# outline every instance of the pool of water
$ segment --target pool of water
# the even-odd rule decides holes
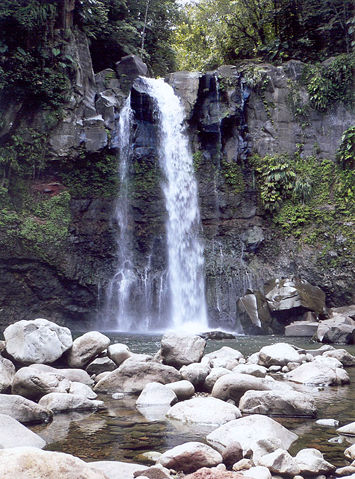
[[[184,442],[195,440],[204,442],[206,434],[215,428],[189,426],[164,419],[164,411],[150,408],[141,412],[136,409],[134,396],[115,400],[108,395],[100,395],[99,399],[104,400],[108,410],[92,413],[76,413],[56,415],[52,423],[32,426],[32,430],[42,436],[47,442],[47,449],[69,453],[88,461],[107,460],[147,463],[141,454],[148,451],[162,452]],[[340,438],[332,427],[323,427],[316,424],[316,419],[294,418],[274,418],[286,427],[299,435],[299,439],[293,444],[290,450],[292,454],[305,447],[315,447],[324,453],[327,460],[340,467],[345,464],[343,451],[355,438]],[[339,420],[341,425],[354,421],[355,387],[355,368],[347,368],[352,383],[348,386],[319,389],[303,387],[305,391],[313,395],[318,407],[318,418],[331,418]],[[306,349],[317,349],[321,344],[312,342],[306,338],[289,338],[273,336],[241,336],[233,340],[207,341],[206,353],[227,346],[237,349],[247,356],[259,350],[262,346],[285,341]],[[133,352],[153,354],[159,350],[161,336],[121,335],[111,335],[112,342],[121,342],[127,344]],[[346,346],[348,351],[355,355],[355,346]],[[334,438],[343,442],[328,442]]]

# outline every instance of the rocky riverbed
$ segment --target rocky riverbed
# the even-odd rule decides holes
[[[247,352],[248,337],[211,342],[197,336],[166,334],[161,338],[152,338],[134,349],[134,340],[120,342],[96,331],[82,334],[74,340],[69,330],[44,319],[17,322],[5,329],[0,360],[1,447],[0,476],[6,478],[53,478],[60,473],[64,478],[127,479],[135,477],[213,479],[252,477],[258,479],[277,477],[355,476],[355,468],[353,398],[351,381],[354,377],[355,356],[341,346],[301,347],[298,339],[288,343],[282,338],[263,337],[254,353]]]

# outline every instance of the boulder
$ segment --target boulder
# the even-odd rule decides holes
[[[110,359],[110,358],[105,356],[105,357],[96,358],[96,359],[89,363],[87,367],[86,368],[87,373],[90,375],[97,375],[103,372],[108,371],[112,371],[117,368],[117,366],[115,362]]]
[[[228,468],[232,468],[233,465],[243,459],[243,449],[240,443],[236,441],[231,443],[224,449],[222,454],[223,462],[226,466]],[[233,469],[236,470],[238,469]]]
[[[313,321],[297,321],[290,324],[285,327],[285,336],[290,337],[313,337],[317,330],[320,323]]]
[[[278,343],[271,345],[262,347],[259,353],[259,358],[258,363],[263,366],[268,367],[275,365],[279,366],[283,366],[290,362],[301,362],[302,359],[299,354],[292,345],[285,343]]]
[[[244,476],[239,473],[230,471],[223,471],[216,468],[201,468],[193,473],[186,475],[183,479],[244,479]]]
[[[97,471],[104,473],[106,479],[133,479],[137,476],[133,475],[136,473],[142,472],[148,469],[147,466],[132,463],[128,463],[116,461],[99,461],[95,462],[87,463],[91,468]]]
[[[4,414],[0,414],[0,449],[13,448],[18,448],[24,446],[30,446],[34,448],[43,448],[47,443],[38,435],[34,433],[15,419],[14,418]],[[4,456],[2,451],[0,451],[0,472],[3,465],[3,460]],[[0,473],[1,478],[5,477]],[[7,470],[3,470],[4,474]],[[17,479],[20,476],[16,476]]]
[[[216,368],[212,368],[205,380],[204,386],[204,390],[211,392],[213,388],[214,385],[219,378],[227,374],[230,374],[231,371],[228,369],[220,367],[214,367]]]
[[[149,467],[142,472],[138,471],[137,470],[134,474],[134,478],[137,479],[172,479],[173,476],[168,469],[164,467],[159,464],[157,464],[154,466]],[[115,479],[117,478],[113,478],[111,479]]]
[[[325,473],[326,474],[332,473],[335,469],[335,466],[324,460],[322,453],[318,450],[314,448],[301,449],[294,458],[297,463],[300,469],[301,474],[312,474],[316,475]]]
[[[202,357],[206,344],[205,340],[198,336],[188,335],[181,335],[170,333],[165,335],[164,335],[161,341],[161,356],[164,364],[179,368],[182,366],[194,363],[199,362]]]
[[[193,363],[186,366],[183,366],[180,368],[180,372],[184,380],[191,382],[196,390],[202,390],[205,382],[205,380],[210,372],[210,368],[207,366],[200,363]]]
[[[83,461],[71,455],[58,452],[44,451],[31,447],[18,447],[13,449],[0,450],[0,477],[3,479],[56,479],[82,479],[107,479],[107,476],[99,470],[95,470]]]
[[[144,389],[145,385],[151,382],[159,382],[165,384],[181,380],[181,374],[175,368],[152,361],[143,361],[137,360],[133,357],[126,360],[115,370],[99,381],[93,389],[97,392],[112,393],[116,392],[139,393]]]
[[[342,365],[346,367],[350,367],[355,366],[355,356],[351,354],[347,351],[344,349],[332,349],[334,350],[324,352],[322,356],[327,357],[336,358]]]
[[[95,399],[97,398],[97,394],[87,385],[79,382],[71,382],[70,384],[70,388],[68,392],[71,394],[78,395],[82,396],[88,399]]]
[[[257,465],[266,467],[273,473],[290,476],[294,476],[300,473],[300,468],[298,464],[294,458],[286,451],[280,448],[270,453],[263,456],[257,460]]]
[[[197,397],[175,404],[167,413],[167,417],[173,419],[187,423],[195,423],[207,425],[219,425],[240,417],[241,413],[237,407],[215,398],[207,397]]]
[[[41,406],[36,403],[18,395],[0,394],[0,409],[1,413],[10,416],[18,421],[22,423],[34,423],[49,422],[52,418],[53,415],[51,411]]]
[[[177,402],[177,397],[173,390],[168,388],[164,385],[156,382],[152,382],[147,384],[139,396],[136,402],[137,407],[138,406],[168,405],[171,406]]]
[[[242,374],[231,372],[230,374],[224,375],[217,380],[213,387],[211,394],[214,397],[226,401],[230,399],[238,403],[240,399],[247,390],[266,390],[281,389],[286,390],[290,388],[286,384],[282,384],[268,377],[262,378],[257,377],[246,374]]]
[[[267,374],[267,370],[264,366],[251,364],[240,364],[233,369],[233,373],[246,374],[257,377],[262,378],[264,378]]]
[[[22,320],[7,327],[4,332],[4,336],[6,343],[6,350],[8,354],[21,364],[44,363],[52,363],[58,359],[71,347],[73,342],[71,333],[69,329],[58,325],[45,319],[40,318],[30,321]]]
[[[72,347],[69,351],[67,356],[67,360],[70,367],[77,368],[83,368],[91,361],[108,347],[110,343],[110,339],[106,336],[99,332],[95,331],[91,331],[81,336],[74,340]]]
[[[65,393],[69,391],[71,382],[58,373],[48,372],[39,372],[34,368],[28,367],[24,367],[19,370],[15,374],[12,386],[12,394],[17,394],[31,400],[38,400],[43,396],[50,393],[55,392]]]
[[[268,302],[270,310],[280,318],[289,318],[293,316],[299,316],[308,311],[313,311],[318,315],[322,313],[326,310],[325,303],[325,293],[318,287],[312,285],[306,281],[298,278],[290,279],[275,279],[266,283],[264,288],[265,296]]]
[[[7,359],[0,356],[0,393],[6,392],[10,389],[16,372],[15,367],[11,361]]]
[[[242,475],[253,479],[272,479],[272,477],[271,473],[267,467],[263,466],[254,466],[256,467],[252,467],[245,472],[241,472]]]
[[[175,72],[168,75],[168,81],[170,85],[174,88],[174,92],[181,98],[186,114],[186,119],[190,118],[197,99],[198,95],[201,73],[197,72],[179,71],[181,72]]]
[[[193,472],[202,467],[212,467],[222,463],[222,457],[216,450],[205,444],[198,442],[187,442],[167,451],[161,455],[157,462],[165,467],[169,469],[173,469],[180,472],[189,473]]]
[[[256,391],[250,390],[245,393],[240,400],[239,407],[243,414],[259,414],[283,416],[300,416],[315,417],[317,413],[316,405],[312,397],[303,393],[291,390],[285,391],[279,391],[275,390],[271,391]]]
[[[256,454],[261,450],[264,452],[263,445],[259,442],[263,440],[269,444],[273,443],[287,450],[290,446],[299,436],[289,431],[280,424],[267,416],[259,415],[252,415],[230,421],[210,433],[207,437],[207,443],[222,453],[226,447],[237,440],[241,445],[245,453],[250,449]]]
[[[272,320],[267,300],[261,292],[255,291],[257,292],[249,293],[240,298],[238,302],[239,317],[245,334],[265,334],[272,333],[272,327],[271,329]]]
[[[322,356],[317,356],[312,362],[303,364],[285,374],[285,378],[290,381],[298,383],[321,386],[321,385],[325,386],[340,385],[349,383],[350,381],[349,377],[342,367],[341,363],[334,358],[325,358]],[[333,359],[333,362],[328,361]]]
[[[340,314],[333,314],[330,319],[325,320],[320,323],[318,327],[315,335],[315,339],[320,342],[328,343],[349,344],[355,344],[355,321],[351,318],[344,316]]]
[[[120,61],[116,63],[115,67],[121,88],[124,92],[128,94],[135,79],[139,76],[148,76],[148,69],[147,65],[143,62],[141,58],[136,55],[131,54],[126,56],[122,57]]]
[[[127,345],[119,343],[114,343],[116,344],[111,344],[108,348],[107,353],[109,358],[113,360],[116,364],[118,366],[122,364],[122,362],[132,356],[132,354]]]
[[[43,372],[47,373],[48,372],[61,375],[69,381],[82,383],[86,385],[91,386],[94,382],[87,372],[82,369],[68,369],[70,368],[59,369],[52,367],[48,365],[40,364],[33,364],[28,367],[38,372],[39,373]]]
[[[91,400],[82,395],[67,393],[49,393],[41,398],[38,404],[43,407],[49,409],[54,413],[58,413],[62,412],[79,410],[96,410],[105,408],[104,403],[101,401]]]
[[[349,446],[344,452],[345,457],[350,460],[353,461],[355,460],[355,444]]]
[[[186,380],[183,380],[172,383],[169,383],[165,385],[165,387],[171,389],[176,395],[179,401],[189,399],[194,395],[195,391],[193,384]]]
[[[210,365],[212,368],[221,367],[231,370],[238,365],[240,360],[243,359],[242,353],[237,350],[230,347],[224,346],[218,350],[207,354],[204,356],[201,362],[203,364]]]
[[[346,435],[355,436],[355,422],[352,422],[337,429],[337,432],[340,434]]]

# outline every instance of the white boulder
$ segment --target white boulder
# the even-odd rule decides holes
[[[0,354],[0,393],[5,392],[9,389],[10,389],[16,372],[15,367],[11,361],[5,358],[3,358]]]
[[[207,397],[197,397],[178,403],[171,407],[166,417],[187,423],[197,423],[207,425],[219,425],[240,417],[241,413],[237,407],[215,398]]]
[[[17,394],[31,400],[38,400],[43,396],[49,393],[56,392],[64,393],[69,391],[70,387],[70,381],[62,376],[61,374],[52,372],[42,372],[30,367],[23,367],[16,372],[12,386],[12,394]]]
[[[321,474],[325,473],[328,474],[334,471],[335,467],[324,459],[322,453],[317,449],[313,448],[301,449],[294,458],[297,463],[300,469],[301,474]]]
[[[224,346],[218,350],[205,355],[200,363],[209,365],[213,368],[222,367],[231,370],[238,365],[240,360],[244,358],[241,352],[237,350],[230,347]]]
[[[298,464],[294,458],[285,450],[280,448],[268,454],[264,455],[257,459],[256,463],[257,465],[267,467],[272,473],[290,476],[294,476],[300,473],[300,468]]]
[[[127,359],[132,356],[132,354],[127,345],[120,343],[114,343],[109,346],[108,349],[107,353],[109,358],[113,360],[117,366],[121,365],[123,361]]]
[[[276,344],[265,346],[260,350],[259,355],[259,364],[266,367],[275,366],[283,366],[290,362],[301,362],[301,358],[298,352],[294,348],[293,346],[287,343],[276,343]]]
[[[198,336],[192,335],[186,335],[170,333],[164,335],[161,341],[161,356],[164,364],[179,367],[193,363],[199,362],[202,357],[206,344],[205,340]]]
[[[153,382],[147,384],[139,396],[136,402],[136,406],[145,406],[164,405],[168,405],[170,406],[176,403],[178,399],[174,391],[161,384],[162,383]]]
[[[49,409],[54,413],[58,413],[67,411],[84,410],[96,410],[105,408],[103,401],[91,400],[87,399],[85,396],[76,394],[64,393],[51,393],[46,395],[41,398],[38,404],[43,407]]]
[[[97,356],[106,349],[107,349],[110,344],[110,340],[108,337],[97,331],[92,331],[87,333],[86,333],[74,340],[71,348],[68,353],[67,360],[70,367],[77,368],[82,368],[84,367]]]
[[[355,422],[352,422],[337,429],[337,432],[341,434],[353,436],[355,436]]]
[[[285,374],[285,378],[293,382],[304,384],[317,385],[317,386],[338,385],[349,383],[350,381],[349,377],[342,367],[341,363],[336,358],[328,358],[321,356],[317,356],[312,362],[303,364],[289,372]]]
[[[0,409],[1,413],[10,416],[18,421],[22,423],[47,422],[52,418],[52,413],[49,409],[44,408],[36,403],[18,395],[0,394]]]
[[[30,430],[15,419],[5,414],[0,414],[0,449],[13,448],[18,448],[22,446],[30,446],[34,448],[42,448],[47,444],[41,437]],[[2,465],[2,459],[0,459],[0,472]],[[6,477],[1,474],[0,473],[1,478]]]
[[[58,325],[45,319],[40,318],[30,321],[22,320],[7,327],[4,332],[4,336],[6,343],[6,349],[9,355],[22,364],[43,363],[52,363],[58,359],[71,347],[73,342],[71,333],[69,329]]]
[[[190,399],[195,393],[195,389],[192,383],[186,380],[183,380],[172,383],[169,383],[165,385],[165,387],[171,389],[176,395],[179,401]]]

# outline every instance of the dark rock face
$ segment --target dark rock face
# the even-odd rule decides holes
[[[278,235],[265,220],[258,204],[253,174],[247,159],[249,154],[294,153],[296,143],[303,143],[306,154],[312,154],[316,142],[320,145],[323,158],[333,158],[343,131],[353,123],[353,116],[340,104],[328,113],[313,112],[307,131],[303,130],[286,103],[290,90],[288,80],[297,80],[303,67],[299,62],[290,62],[282,67],[260,65],[268,80],[262,99],[258,92],[247,84],[245,77],[233,66],[225,66],[207,74],[180,72],[169,75],[168,80],[180,97],[186,111],[186,130],[190,137],[198,186],[205,252],[206,293],[210,326],[241,332],[243,325],[249,333],[270,331],[269,317],[263,318],[261,327],[246,320],[247,310],[241,316],[236,305],[239,299],[263,288],[265,282],[271,279],[298,276],[321,288],[326,293],[328,306],[351,302],[353,275],[346,269],[322,270],[317,263],[315,248],[304,245],[301,251],[296,240]],[[129,90],[134,117],[132,132],[132,156],[130,162],[129,226],[136,269],[142,276],[141,289],[149,285],[149,294],[143,295],[139,289],[131,300],[140,315],[148,305],[154,315],[158,310],[158,296],[167,263],[165,247],[165,210],[161,186],[162,176],[157,157],[157,128],[153,105],[137,77],[148,74],[145,65],[135,56],[124,57],[116,66],[116,71],[109,69],[94,75],[86,39],[78,35],[71,45],[71,53],[80,66],[73,87],[73,98],[64,120],[50,132],[48,140],[53,159],[105,153],[117,154],[117,119]],[[71,223],[68,236],[59,248],[49,244],[45,254],[29,253],[21,243],[1,248],[0,257],[0,322],[6,324],[16,320],[43,316],[76,329],[86,329],[102,310],[105,287],[115,271],[118,225],[112,218],[116,198],[102,198],[86,193],[71,199]],[[10,123],[14,122],[21,105],[11,104],[5,115],[4,133],[8,132]],[[254,293],[260,314],[261,299]]]

